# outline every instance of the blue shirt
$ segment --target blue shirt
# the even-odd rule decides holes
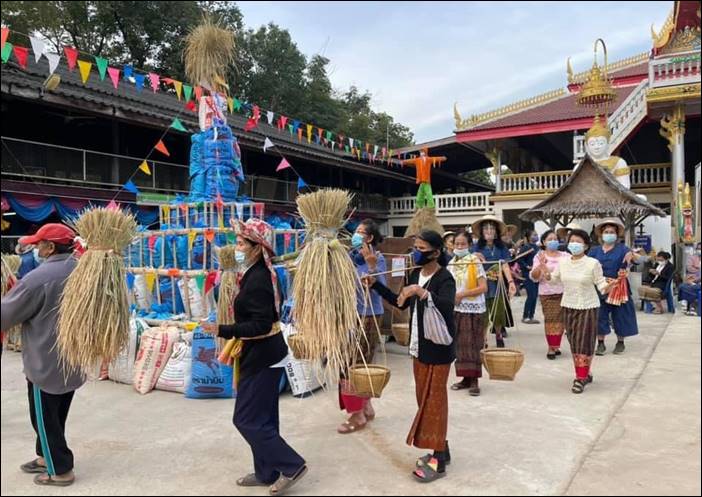
[[[357,293],[357,309],[361,317],[383,315],[384,309],[381,296],[374,290],[370,290],[370,306],[365,299],[365,288],[361,287]],[[370,273],[368,266],[363,257],[357,250],[353,250],[350,254],[353,261],[356,266],[359,277]],[[386,262],[384,257],[380,252],[376,251],[377,261],[375,272],[386,272]],[[376,280],[385,286],[386,282],[385,275],[379,275]]]
[[[607,252],[605,252],[602,246],[598,246],[591,249],[588,255],[593,258],[599,261],[602,266],[604,277],[617,278],[619,269],[626,268],[624,258],[630,250],[624,243],[617,243],[614,247]]]
[[[21,279],[27,274],[40,265],[37,262],[34,257],[33,250],[25,253],[20,256],[21,260],[21,264],[18,270],[18,279]]]
[[[481,250],[476,243],[472,249],[472,253],[477,254],[482,254],[486,261],[492,261],[483,265],[486,272],[500,260],[507,262],[511,259],[510,253],[508,248],[504,247],[500,249],[496,246],[489,248],[486,244]],[[488,291],[485,298],[494,298],[496,293],[497,285],[497,281],[489,278],[487,279],[488,287]]]
[[[533,268],[534,258],[541,248],[535,244],[530,242],[521,246],[518,253],[521,254],[531,249],[533,251],[521,258],[517,261],[519,265],[522,272],[522,276],[528,278],[528,272]]]

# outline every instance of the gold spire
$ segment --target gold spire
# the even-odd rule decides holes
[[[586,82],[583,85],[576,99],[576,104],[584,106],[593,106],[608,105],[616,100],[616,93],[607,74],[607,51],[605,43],[602,39],[597,39],[595,43],[594,56],[594,61]],[[597,62],[597,47],[598,41],[602,45],[604,53],[604,64],[601,70]]]

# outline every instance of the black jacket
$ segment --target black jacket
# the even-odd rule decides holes
[[[419,349],[418,358],[422,363],[432,365],[451,364],[455,359],[455,341],[449,346],[437,345],[424,337],[423,322],[423,315],[427,300],[420,300],[416,297],[409,298],[402,307],[397,305],[398,296],[384,285],[376,281],[373,287],[388,303],[401,309],[410,308],[410,317],[414,315],[415,307],[419,301],[417,312],[419,337]],[[434,274],[429,283],[427,289],[431,294],[434,304],[439,310],[446,322],[449,333],[455,339],[455,330],[454,313],[456,289],[454,278],[448,270],[442,267]],[[418,284],[421,268],[412,272],[408,281],[409,285]]]
[[[249,269],[244,275],[240,283],[240,290],[234,302],[235,325],[220,325],[219,330],[219,336],[223,338],[237,338],[261,336],[269,333],[274,323],[278,321],[279,317],[275,304],[271,274],[263,259]],[[245,340],[240,358],[240,378],[252,375],[281,361],[289,353],[281,332],[273,336],[258,340]]]
[[[651,282],[651,287],[660,289],[663,292],[665,292],[667,286],[674,274],[674,268],[673,263],[667,262],[663,268],[660,274],[656,275]]]

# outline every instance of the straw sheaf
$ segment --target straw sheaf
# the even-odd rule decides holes
[[[16,275],[21,265],[21,256],[14,254],[2,254],[2,260],[6,263],[8,267],[10,272],[14,275]]]
[[[84,212],[74,224],[76,230],[87,243],[88,250],[81,256],[75,269],[68,278],[60,301],[57,328],[57,344],[60,357],[65,373],[90,371],[103,360],[112,361],[127,343],[129,327],[129,307],[126,274],[122,254],[136,234],[136,223],[133,216],[118,209],[95,208]]]
[[[418,235],[423,230],[433,230],[440,234],[444,232],[444,228],[439,222],[436,216],[434,209],[428,208],[423,208],[416,211],[405,233],[405,238],[406,238]]]
[[[236,247],[233,245],[227,245],[218,250],[219,265],[222,270],[220,282],[219,297],[217,303],[217,325],[229,325],[234,324],[234,319],[233,304],[238,292],[237,276],[236,269],[237,265],[235,257]]]
[[[298,210],[308,230],[307,240],[299,256],[292,291],[295,304],[293,318],[300,340],[304,341],[305,356],[317,359],[326,358],[328,367],[326,371],[331,375],[341,372],[346,373],[353,360],[363,329],[362,321],[357,311],[356,297],[360,282],[356,269],[345,247],[337,238],[339,231],[345,223],[351,197],[345,190],[330,189],[302,195],[297,200]]]
[[[183,54],[186,75],[193,84],[208,84],[218,91],[222,92],[226,91],[225,75],[227,68],[235,61],[235,36],[233,32],[224,29],[209,19],[205,19],[203,23],[194,28],[186,39],[186,47]]]

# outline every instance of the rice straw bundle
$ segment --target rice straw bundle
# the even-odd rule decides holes
[[[234,319],[233,304],[238,292],[237,276],[236,269],[237,265],[235,257],[235,246],[230,245],[218,248],[219,266],[222,271],[219,290],[219,297],[217,303],[217,325],[227,325],[234,324]]]
[[[9,256],[3,253],[1,261],[1,287],[1,293],[3,297],[15,283],[16,279],[15,275],[16,271],[13,271],[8,261]]]
[[[67,280],[61,299],[57,327],[57,342],[59,354],[66,372],[88,372],[103,360],[112,361],[127,344],[129,333],[129,307],[123,253],[136,235],[136,222],[133,216],[120,210],[100,207],[85,211],[74,224],[76,231],[86,241],[87,251],[81,256],[75,269]]]
[[[12,275],[16,275],[18,272],[21,265],[21,256],[14,254],[2,254],[2,259],[7,265]]]
[[[1,265],[2,269],[1,274],[1,295],[3,296],[16,284],[17,280],[15,275],[19,267],[17,263],[17,268],[13,270],[15,259],[20,260],[19,256],[12,254],[3,254],[1,260]],[[21,350],[21,329],[22,325],[19,324],[8,330],[4,330],[7,334],[7,345],[9,350]]]
[[[351,196],[345,190],[329,189],[299,196],[297,200],[298,210],[305,223],[308,235],[299,257],[292,291],[294,302],[293,319],[300,338],[304,340],[305,355],[314,358],[327,358],[329,373],[346,372],[352,363],[362,323],[357,311],[356,293],[360,283],[355,267],[346,250],[337,237],[345,222]]]
[[[412,237],[418,235],[423,230],[433,230],[440,234],[444,233],[444,229],[438,220],[435,213],[435,209],[429,208],[423,208],[415,211],[415,213],[405,233],[405,237]]]
[[[186,47],[183,54],[186,75],[193,84],[209,85],[216,91],[225,93],[227,88],[225,80],[227,67],[233,63],[235,58],[235,37],[234,33],[223,28],[206,18],[202,23],[194,28],[186,38]]]

